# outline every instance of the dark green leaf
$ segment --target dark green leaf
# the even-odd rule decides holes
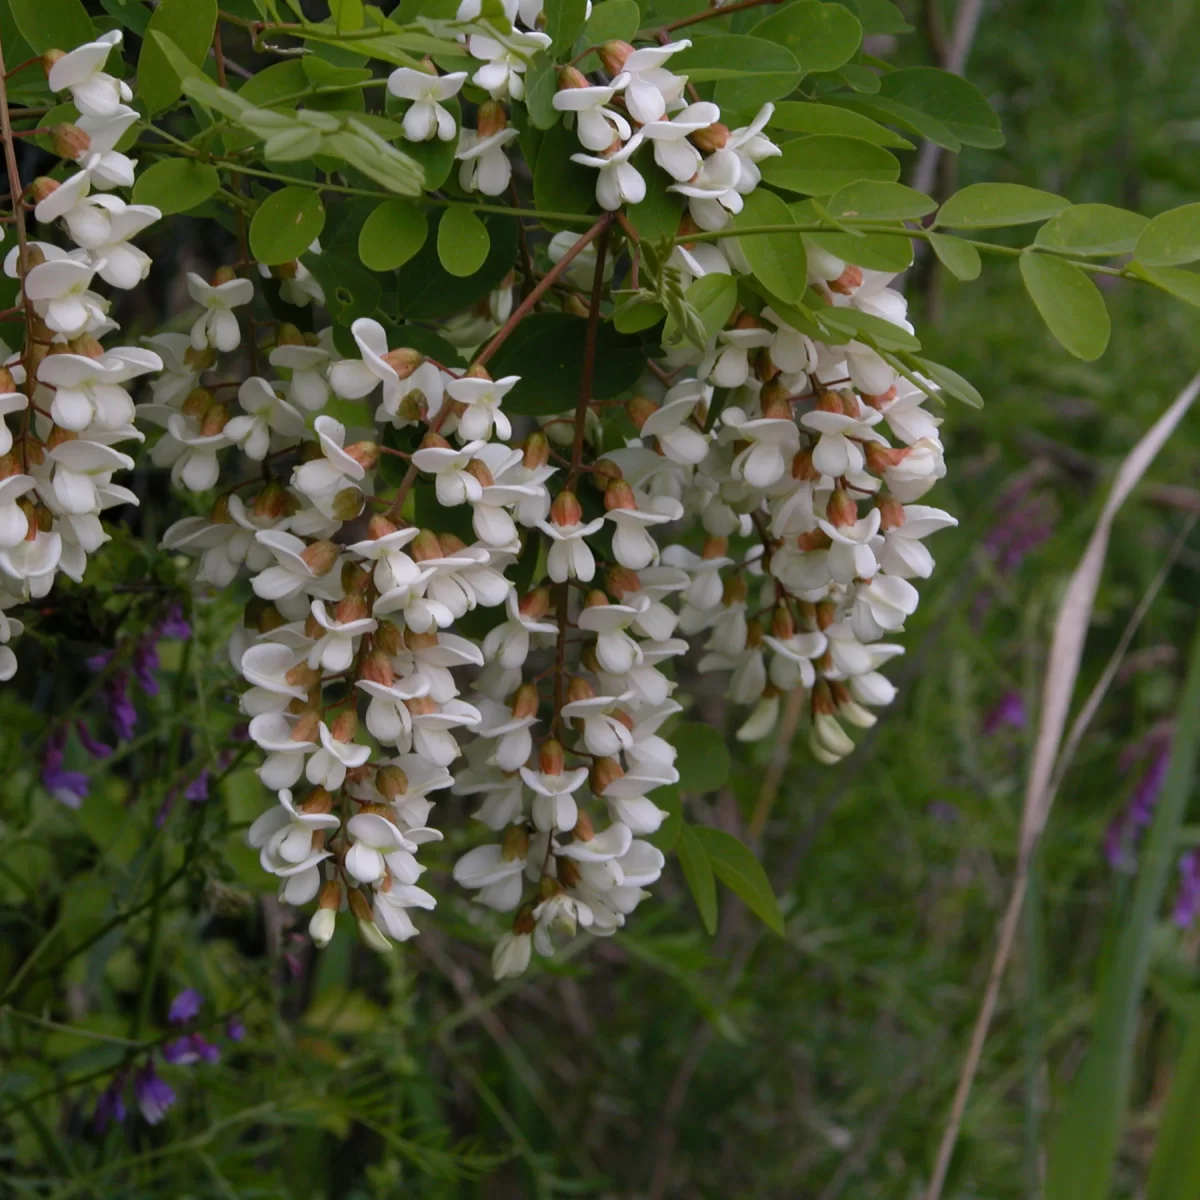
[[[379,278],[359,264],[355,250],[349,249],[335,254],[329,251],[320,254],[309,252],[301,255],[301,261],[312,273],[324,291],[327,311],[337,324],[348,325],[360,317],[372,316],[379,304],[382,292]]]
[[[849,184],[862,180],[878,180],[893,182],[899,178],[900,164],[893,155],[881,147],[860,139],[837,136],[816,135],[796,138],[784,143],[781,156],[765,160],[762,164],[763,177],[768,183],[793,192],[808,195],[828,195]]]
[[[1095,285],[1078,266],[1048,254],[1026,251],[1020,257],[1021,274],[1027,291],[1052,334],[1072,355],[1090,362],[1103,354],[1109,340],[1110,322],[1104,301]]]
[[[718,914],[715,879],[705,846],[699,839],[697,829],[687,824],[681,824],[675,849],[705,929],[711,935],[716,932]]]
[[[251,252],[258,261],[269,266],[295,262],[320,235],[325,223],[325,211],[317,192],[311,189],[293,186],[271,193],[258,208],[250,225],[249,236]]]
[[[880,93],[882,97],[911,106],[941,121],[963,144],[993,150],[1004,144],[1004,138],[999,119],[977,88],[962,76],[933,67],[909,67],[882,75]]]
[[[719,731],[708,725],[698,722],[685,722],[676,728],[668,739],[678,752],[676,766],[680,773],[679,786],[682,792],[709,793],[723,787],[728,778],[731,765],[729,751]]]
[[[1175,266],[1200,260],[1200,203],[1193,203],[1163,213],[1151,220],[1138,238],[1134,252],[1135,259],[1144,266],[1158,267]]]
[[[884,350],[920,350],[920,342],[905,330],[879,317],[851,308],[825,308],[816,314],[819,320],[833,329],[848,332],[852,338],[859,338]]]
[[[134,203],[152,205],[160,209],[164,215],[187,211],[198,206],[214,194],[220,188],[220,179],[216,167],[193,159],[162,159],[138,174],[132,192]]]
[[[490,246],[490,240],[486,226],[473,210],[465,205],[451,205],[445,212],[438,227],[437,246],[439,260],[448,273],[459,278],[474,275],[487,259]]]
[[[862,23],[864,35],[871,36],[890,34],[901,34],[911,32],[913,27],[908,23],[900,9],[890,0],[840,0],[855,12]]]
[[[735,837],[723,831],[701,826],[690,827],[696,839],[707,854],[712,871],[727,886],[774,932],[783,937],[785,931],[784,920],[777,901],[763,867],[750,849]]]
[[[847,136],[857,138],[881,146],[912,150],[912,144],[882,124],[856,111],[830,104],[802,101],[782,101],[776,105],[769,123],[770,127],[801,133]]]
[[[534,170],[533,185],[535,205],[543,211],[585,215],[595,210],[596,170],[571,161],[570,156],[581,149],[574,133],[560,122],[545,131]],[[556,231],[565,227],[576,228],[547,220],[547,227]]]
[[[1109,257],[1133,252],[1139,236],[1149,223],[1145,216],[1105,204],[1081,204],[1065,208],[1039,229],[1035,239],[1036,244],[1086,257]]]
[[[649,797],[655,805],[669,814],[656,833],[649,836],[648,840],[664,853],[669,853],[677,844],[682,826],[682,803],[679,789],[675,784],[654,789]]]
[[[938,259],[956,278],[966,281],[974,280],[981,273],[982,263],[978,250],[969,242],[951,235],[929,233],[929,242]]]
[[[802,235],[797,232],[739,236],[738,242],[755,277],[773,293],[788,301],[796,302],[801,299],[807,286],[806,254]],[[791,214],[786,203],[777,194],[760,187],[745,197],[744,208],[732,218],[735,227],[766,225],[787,225],[792,223]]]
[[[553,107],[553,98],[557,89],[557,66],[546,52],[538,52],[531,60],[525,76],[525,106],[533,126],[540,130],[548,130],[561,119],[561,114]]]
[[[795,57],[786,47],[763,38],[744,35],[723,34],[693,39],[693,46],[672,56],[671,69],[687,75],[692,83],[717,82],[714,100],[726,111],[752,111],[769,101],[788,95],[801,80],[803,72]]]
[[[1069,201],[1051,193],[1016,184],[1002,183],[980,183],[966,187],[949,198],[938,213],[937,222],[939,226],[955,228],[997,228],[1044,221],[1069,206]]]
[[[398,198],[381,202],[368,217],[361,228],[357,244],[360,259],[370,270],[381,271],[394,270],[410,260],[423,246],[428,235],[428,222],[423,211],[410,202]]]
[[[587,0],[545,0],[543,11],[545,19],[545,32],[551,39],[550,54],[552,58],[561,58],[570,57],[570,53],[584,27],[587,16]]]
[[[1147,1200],[1191,1200],[1200,1195],[1200,1138],[1196,1138],[1196,1114],[1200,1109],[1200,1007],[1194,999],[1189,1006],[1186,1037],[1172,1078],[1166,1107],[1160,1122],[1145,1195]]]
[[[642,240],[656,243],[667,237],[673,238],[678,231],[683,211],[683,197],[667,190],[671,180],[664,172],[656,168],[646,155],[639,154],[640,164],[646,183],[646,195],[642,202],[627,209],[626,216]]]
[[[207,57],[212,41],[217,19],[217,0],[163,0],[150,18],[147,37],[143,42],[137,65],[138,91],[151,115],[166,108],[181,96],[180,76],[165,54],[162,46],[153,35],[159,33],[169,37],[191,64],[198,67]]]
[[[487,295],[511,270],[517,254],[517,233],[515,219],[491,214],[483,218],[489,234],[490,249],[486,260],[476,273],[466,278],[453,277],[443,269],[438,258],[435,238],[428,238],[420,251],[400,269],[397,275],[399,312],[412,320],[441,319],[462,311]],[[432,219],[437,224],[443,217],[439,214]]]
[[[784,46],[792,52],[805,72],[831,72],[846,63],[854,56],[862,40],[862,27],[856,16],[842,5],[824,3],[819,0],[796,0],[772,12],[752,27],[752,34]]]
[[[873,95],[868,98],[857,96],[834,95],[827,97],[829,103],[878,121],[897,125],[901,128],[953,152],[958,152],[962,146],[961,142],[944,123],[934,117],[911,106],[881,95]]]
[[[80,0],[9,0],[12,15],[21,34],[35,53],[42,54],[51,49],[68,51],[93,40],[96,35],[90,18]],[[7,59],[12,52],[9,47],[5,47]],[[5,64],[10,68],[18,64],[12,61]]]

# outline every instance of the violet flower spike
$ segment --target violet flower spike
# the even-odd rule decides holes
[[[145,1120],[151,1125],[157,1125],[163,1120],[168,1110],[174,1105],[176,1097],[172,1088],[158,1076],[152,1062],[148,1062],[135,1075],[133,1084],[135,1101]]]
[[[200,1013],[203,1003],[203,996],[199,991],[193,988],[187,988],[175,996],[170,1005],[167,1018],[169,1023],[178,1025],[185,1024],[195,1019]]]

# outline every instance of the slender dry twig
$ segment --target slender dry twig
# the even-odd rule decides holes
[[[1057,618],[1046,669],[1039,726],[1024,799],[1016,875],[1002,920],[986,987],[937,1155],[925,1200],[939,1200],[999,995],[1000,987],[1013,947],[1033,856],[1050,811],[1054,795],[1052,783],[1082,657],[1083,648],[1115,516],[1200,392],[1199,373],[1133,448],[1121,466],[1084,553],[1068,587]]]

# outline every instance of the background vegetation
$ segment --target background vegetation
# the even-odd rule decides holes
[[[452,888],[419,939],[384,961],[341,936],[319,957],[293,929],[240,833],[262,807],[261,788],[215,701],[233,681],[222,650],[239,615],[232,602],[199,603],[188,614],[195,638],[159,641],[156,696],[136,687],[137,736],[106,760],[65,762],[88,775],[89,796],[76,811],[51,800],[40,775],[50,730],[67,714],[100,712],[112,673],[132,665],[183,590],[174,568],[150,553],[168,518],[163,481],[142,476],[143,516],[95,566],[97,591],[63,590],[54,601],[73,638],[22,657],[31,692],[0,691],[0,1194],[49,1196],[342,1197],[919,1197],[928,1179],[1010,886],[1038,694],[1054,612],[1094,522],[1114,467],[1196,370],[1200,313],[1119,280],[1108,297],[1115,331],[1107,355],[1087,366],[1067,357],[1035,319],[1014,268],[961,285],[930,268],[914,272],[908,289],[930,354],[974,381],[988,403],[980,413],[952,406],[945,433],[953,470],[935,499],[963,522],[946,534],[899,672],[901,696],[857,755],[833,770],[815,765],[799,738],[773,790],[769,745],[737,753],[727,787],[686,799],[698,818],[757,842],[787,916],[786,937],[771,935],[724,891],[718,935],[706,937],[681,877],[668,878],[617,941],[581,942],[518,982],[492,985],[480,917]],[[996,1200],[1040,1195],[1046,1149],[1083,1051],[1118,932],[1129,918],[1133,874],[1113,867],[1104,844],[1172,730],[1196,607],[1200,535],[1191,531],[1200,415],[1188,416],[1116,523],[1077,694],[1097,678],[1128,618],[1168,559],[1174,562],[1062,787],[1033,875],[1025,915],[944,1194]],[[994,0],[983,8],[968,71],[1003,117],[1007,147],[960,156],[956,184],[1000,178],[1154,214],[1200,194],[1199,27],[1189,0]],[[1166,909],[1148,931],[1153,962],[1137,1025],[1133,1106],[1121,1145],[1117,1195],[1142,1196],[1173,1081],[1182,1093],[1198,1054],[1183,1052],[1188,1017],[1200,1000],[1197,930]],[[117,1072],[134,1071],[180,1032],[167,1021],[172,998],[191,987],[204,998],[194,1029],[218,1046],[221,1061],[157,1067],[178,1098],[163,1123],[96,1126],[95,1107]],[[955,6],[901,2],[920,35],[903,39],[896,62],[937,61]],[[695,715],[722,726],[722,697],[707,695]],[[116,644],[116,664],[90,673],[82,660]],[[1176,856],[1200,842],[1200,825],[1187,825]]]

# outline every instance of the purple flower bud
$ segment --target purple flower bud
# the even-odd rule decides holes
[[[156,696],[159,691],[158,681],[154,673],[160,664],[155,641],[148,639],[142,639],[135,648],[132,663],[132,670],[139,686],[147,696]]]
[[[191,636],[191,627],[183,613],[181,606],[176,604],[171,606],[157,630],[159,636],[164,638],[184,640]]]
[[[993,736],[1005,727],[1020,729],[1025,727],[1027,719],[1024,700],[1020,692],[1011,689],[1003,695],[1000,700],[985,718],[982,731],[985,736]]]
[[[164,1044],[161,1051],[164,1061],[172,1065],[181,1066],[189,1066],[198,1061],[199,1056],[192,1045],[191,1038],[185,1036]]]
[[[1182,856],[1179,863],[1180,882],[1174,910],[1174,920],[1176,925],[1185,929],[1191,926],[1200,911],[1200,850],[1192,850]]]
[[[184,798],[193,803],[199,803],[209,800],[209,770],[205,768],[188,784],[184,791]]]
[[[123,1075],[117,1075],[98,1098],[93,1117],[93,1127],[98,1132],[103,1132],[111,1123],[122,1124],[127,1116],[124,1095],[125,1080]]]
[[[84,773],[44,765],[41,776],[43,785],[57,801],[72,809],[79,809],[89,792],[89,779]]]
[[[129,677],[126,671],[115,672],[106,689],[109,706],[109,715],[113,730],[121,742],[133,739],[137,722],[137,712],[129,693]]]
[[[187,988],[174,997],[170,1005],[167,1018],[170,1024],[185,1024],[195,1019],[200,1013],[203,1003],[203,996],[197,989]]]
[[[112,660],[115,652],[112,650],[106,650],[90,657],[85,660],[88,669],[94,673],[98,673],[104,669]]]
[[[161,1122],[176,1099],[173,1089],[158,1077],[152,1062],[148,1062],[135,1075],[133,1084],[135,1101],[145,1120],[153,1126]]]
[[[243,1041],[246,1035],[246,1027],[241,1018],[235,1015],[230,1017],[226,1023],[225,1031],[228,1038],[232,1041],[236,1043]]]
[[[84,749],[92,758],[101,759],[106,758],[113,753],[113,747],[97,739],[91,732],[86,722],[81,718],[75,721],[76,732],[80,742]]]
[[[934,820],[942,824],[954,824],[960,820],[961,814],[958,808],[953,804],[943,801],[932,801],[927,808],[927,815]]]
[[[198,1058],[210,1064],[214,1064],[220,1061],[221,1052],[219,1047],[205,1038],[200,1033],[193,1033],[189,1039],[193,1051]]]

